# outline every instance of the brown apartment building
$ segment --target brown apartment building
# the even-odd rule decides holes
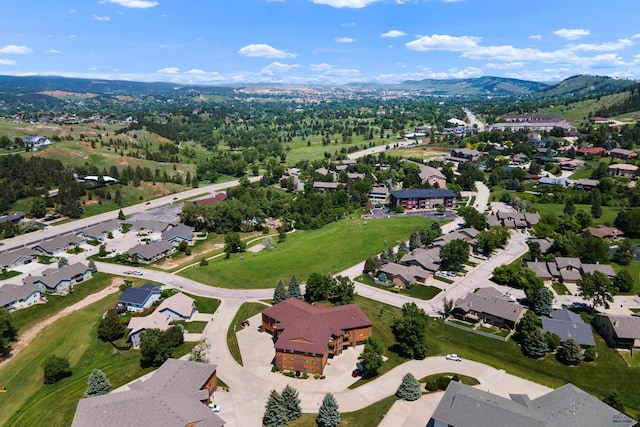
[[[279,369],[312,374],[322,374],[329,357],[340,355],[345,348],[363,343],[372,334],[372,322],[360,308],[355,304],[333,307],[328,307],[321,304],[311,305],[294,298],[290,298],[262,311],[262,329],[273,335],[275,339],[275,367]]]

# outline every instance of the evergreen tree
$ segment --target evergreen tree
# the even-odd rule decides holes
[[[573,200],[569,198],[565,203],[564,210],[563,209],[564,214],[568,216],[572,216],[576,213],[576,209]]]
[[[69,263],[68,259],[64,257],[61,257],[58,262],[58,269],[62,268],[63,266],[67,266]]]
[[[565,342],[563,346],[558,349],[557,353],[558,359],[562,362],[566,364],[573,365],[577,365],[582,361],[583,357],[581,348],[579,344],[572,337]]]
[[[631,240],[627,239],[623,239],[619,244],[613,256],[613,261],[621,265],[628,265],[634,260],[635,256],[635,248]]]
[[[414,401],[420,398],[421,396],[420,384],[412,373],[405,374],[399,387],[396,392],[396,396],[401,399],[407,401]]]
[[[545,337],[542,332],[542,330],[538,328],[529,334],[524,340],[522,345],[522,349],[526,355],[532,358],[536,359],[544,356],[548,349],[547,341]]]
[[[97,330],[98,338],[106,342],[112,342],[124,336],[126,332],[126,326],[120,319],[116,311],[112,309],[113,310],[108,310],[104,317],[100,321]]]
[[[18,329],[12,324],[11,317],[10,313],[4,308],[0,308],[0,356],[6,356],[9,354],[11,346],[10,345],[11,342],[16,341],[18,333]]]
[[[600,203],[596,198],[593,203],[590,210],[591,214],[594,218],[600,218],[602,215],[602,208]]]
[[[288,288],[288,297],[291,298],[291,297],[295,298],[299,300],[302,300],[302,296],[300,288],[300,285],[295,275],[291,277]]]
[[[618,289],[619,292],[625,293],[629,292],[633,289],[634,285],[634,281],[632,275],[626,270],[621,270],[614,276],[613,283],[614,287]]]
[[[94,369],[91,373],[88,378],[86,391],[84,397],[89,397],[107,394],[111,391],[111,385],[104,372],[98,369]]]
[[[88,267],[92,272],[94,274],[98,271],[95,262],[92,260],[90,260],[88,266]]]
[[[410,236],[409,245],[409,250],[412,251],[420,247],[422,243],[420,237],[419,233],[415,231],[413,231]]]
[[[324,398],[317,417],[316,422],[319,427],[336,427],[340,424],[341,420],[340,414],[339,410],[338,405],[332,393],[327,393]]]
[[[536,314],[540,316],[544,315],[549,316],[552,310],[553,295],[551,291],[546,288],[541,288],[536,294],[534,298],[533,305],[533,309]]]
[[[298,391],[294,388],[288,385],[282,390],[281,396],[282,404],[286,412],[286,416],[288,421],[294,420],[298,418],[302,415],[299,396]]]
[[[374,257],[369,257],[365,262],[364,268],[364,272],[367,273],[375,272],[379,267],[379,260],[377,256],[372,256]]]
[[[272,390],[266,405],[262,421],[266,427],[286,427],[288,422],[287,415],[287,411],[283,404],[282,397],[276,390]]]
[[[121,208],[118,213],[118,215],[117,219],[120,220],[125,220],[126,218]]]
[[[275,288],[273,297],[272,302],[273,305],[277,304],[282,301],[286,300],[288,297],[288,291],[282,279],[279,279]]]

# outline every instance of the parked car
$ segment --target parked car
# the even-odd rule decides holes
[[[357,368],[352,371],[352,377],[358,377],[362,376],[364,372],[361,369]]]
[[[142,276],[143,274],[143,272],[138,270],[134,271],[132,271],[131,274],[138,276]]]
[[[146,205],[150,205],[151,203],[152,202],[148,201],[144,204]]]
[[[446,357],[447,360],[450,360],[460,362],[463,360],[459,355],[455,354],[448,354]]]

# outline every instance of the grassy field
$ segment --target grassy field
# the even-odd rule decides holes
[[[196,310],[201,313],[214,314],[220,305],[221,301],[217,299],[203,297],[186,293],[184,294],[194,299],[195,301]]]
[[[363,221],[359,218],[346,219],[325,226],[319,230],[298,231],[288,236],[286,241],[278,244],[274,251],[262,251],[255,254],[247,253],[235,254],[229,259],[220,258],[210,261],[208,266],[190,268],[179,274],[197,281],[215,286],[231,288],[273,288],[280,278],[286,281],[295,274],[302,282],[312,273],[335,274],[388,247],[396,245],[399,240],[408,240],[411,231],[429,226],[429,221],[419,217],[400,217],[396,218]]]
[[[150,371],[139,367],[139,352],[135,350],[121,352],[116,350],[109,344],[98,341],[96,333],[97,322],[101,313],[115,304],[118,294],[113,294],[61,319],[44,329],[20,355],[0,367],[0,377],[9,390],[0,396],[0,424],[21,426],[34,425],[65,426],[70,425],[78,401],[85,391],[88,374],[95,368],[104,370],[114,389]],[[43,385],[42,360],[52,354],[69,358],[73,375],[53,385]],[[186,343],[175,351],[174,356],[178,357],[187,353],[192,347],[194,343]]]
[[[566,105],[559,105],[552,107],[543,108],[538,111],[538,114],[551,115],[559,115],[572,120],[587,120],[596,110],[619,103],[628,97],[628,93],[621,92],[616,94],[603,96],[573,103]]]
[[[259,313],[267,307],[267,305],[255,302],[245,302],[240,307],[227,331],[227,345],[232,356],[240,365],[243,365],[242,357],[237,340],[236,332],[241,330],[243,321]]]
[[[421,147],[398,148],[394,148],[386,151],[385,154],[388,156],[394,156],[406,158],[412,157],[421,159],[426,160],[450,154],[451,148],[441,147],[435,147],[419,146]]]
[[[607,224],[612,226],[620,210],[618,207],[602,206],[602,216],[599,218],[592,218],[592,226],[596,226],[600,224]],[[561,215],[564,209],[564,204],[551,203],[547,204],[537,203],[533,203],[534,208],[542,215],[549,214]],[[581,210],[590,213],[591,205],[575,204],[576,212]]]

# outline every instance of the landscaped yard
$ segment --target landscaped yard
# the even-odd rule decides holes
[[[360,410],[352,412],[341,413],[341,421],[340,426],[350,426],[354,427],[369,426],[375,426],[379,424],[387,413],[398,399],[394,394],[382,400]],[[316,420],[318,414],[302,414],[302,417],[287,424],[288,427],[317,427]]]
[[[420,299],[427,300],[431,299],[441,292],[441,289],[436,287],[418,284],[415,284],[409,288],[397,288],[386,286],[376,283],[372,277],[367,274],[363,274],[355,278],[356,281],[376,288],[409,296]]]
[[[554,281],[551,286],[556,293],[556,294],[561,295],[571,295],[571,293],[565,285],[560,282],[556,281]]]
[[[9,279],[13,277],[19,276],[21,273],[17,271],[9,270],[10,271],[6,271],[0,272],[0,280],[5,280]]]
[[[10,360],[0,367],[0,376],[3,385],[7,386],[8,392],[0,395],[0,424],[7,426],[35,426],[39,425],[56,426],[70,426],[78,402],[86,389],[88,376],[93,368],[103,369],[114,389],[150,371],[139,367],[139,352],[135,350],[121,352],[116,350],[112,346],[97,339],[96,326],[101,313],[108,308],[114,305],[117,299],[117,294],[113,294],[59,320],[43,330],[15,359]],[[43,385],[43,372],[41,366],[44,359],[51,354],[69,358],[73,375],[53,385]],[[195,343],[185,343],[173,353],[176,358],[188,353]]]
[[[179,274],[197,281],[219,287],[236,288],[273,288],[280,278],[287,281],[294,275],[303,283],[310,273],[335,274],[403,240],[407,241],[412,231],[427,227],[431,222],[423,218],[406,216],[394,218],[364,221],[360,218],[345,219],[325,226],[319,230],[297,231],[287,236],[286,241],[278,244],[274,251],[262,251],[254,254],[248,253],[234,254],[230,259],[218,258],[209,262],[208,266],[187,269]]]
[[[241,330],[243,321],[259,313],[269,306],[256,302],[245,302],[239,308],[227,332],[227,345],[232,356],[240,365],[243,365],[242,358],[237,339],[236,332]]]
[[[220,305],[221,301],[217,299],[212,298],[208,298],[196,295],[186,293],[184,294],[194,299],[195,301],[196,310],[201,313],[210,314],[214,314]]]
[[[182,321],[174,321],[173,324],[177,324],[183,326],[186,332],[191,333],[203,333],[205,328],[208,323],[209,322],[203,321],[192,321],[188,322]]]

